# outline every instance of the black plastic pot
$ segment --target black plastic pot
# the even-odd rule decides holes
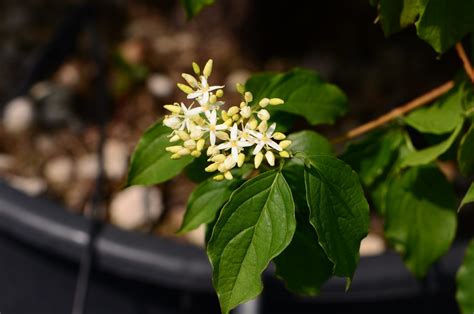
[[[204,251],[193,246],[154,236],[120,230],[110,225],[105,225],[97,236],[86,313],[218,313],[218,304],[211,283],[211,269]],[[72,214],[60,206],[45,199],[29,197],[0,182],[0,312],[5,313],[70,313],[80,257],[88,244],[88,220],[81,216]],[[345,280],[336,278],[330,280],[324,287],[321,295],[315,298],[299,297],[286,292],[282,283],[271,274],[271,269],[264,274],[265,289],[260,300],[260,313],[398,313],[403,310],[437,313],[456,313],[457,309],[454,300],[454,275],[460,263],[466,243],[457,241],[446,256],[438,262],[424,281],[417,281],[405,268],[398,255],[390,251],[378,256],[361,258],[350,292],[344,292]]]

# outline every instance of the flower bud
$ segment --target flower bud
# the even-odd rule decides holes
[[[190,149],[188,150],[192,150],[196,147],[196,143],[195,140],[191,139],[184,141],[183,145],[184,147]]]
[[[272,151],[267,151],[265,155],[266,158],[270,166],[274,166],[275,164],[275,157]]]
[[[259,103],[259,107],[260,105],[263,109],[265,107],[269,104],[270,100],[268,98],[263,98]]]
[[[240,115],[238,114],[236,114],[232,116],[232,120],[236,122],[240,119]]]
[[[201,151],[202,151],[202,150],[204,147],[205,143],[205,139],[199,139],[197,142],[196,146],[196,150]]]
[[[206,155],[211,156],[219,153],[219,149],[217,149],[217,146],[209,146],[207,149]]]
[[[279,132],[275,132],[272,137],[277,140],[284,140],[286,137],[283,133]]]
[[[217,169],[219,165],[218,163],[214,163],[210,165],[205,168],[205,171],[208,172],[215,172]]]
[[[251,130],[255,130],[256,129],[258,125],[258,121],[256,119],[252,118],[252,120],[248,122],[248,125]]]
[[[220,181],[224,180],[225,176],[224,178],[224,175],[220,174],[221,175],[217,175],[212,178],[216,181]]]
[[[189,94],[193,92],[193,89],[187,85],[180,83],[178,83],[177,86],[180,90],[187,94]]]
[[[221,140],[225,141],[229,140],[229,135],[225,132],[221,131],[217,131],[216,133],[216,137],[220,139]]]
[[[221,97],[223,97],[224,93],[225,92],[221,89],[218,89],[216,92],[216,96],[220,98]]]
[[[182,73],[182,76],[190,86],[196,88],[198,87],[198,83],[195,77],[186,73]]]
[[[269,104],[274,106],[284,104],[284,101],[282,99],[278,98],[273,98],[269,100]]]
[[[175,142],[180,140],[180,137],[177,135],[175,135],[171,137],[169,141],[170,142]]]
[[[221,111],[221,116],[223,121],[227,121],[229,118],[229,117],[226,111],[224,110]]]
[[[225,179],[230,180],[234,179],[233,178],[233,176],[230,171],[228,171],[224,173],[224,175]]]
[[[228,115],[231,116],[232,116],[238,113],[239,111],[239,107],[235,106],[232,106],[232,108],[231,106],[227,112]]]
[[[209,59],[206,64],[203,70],[203,75],[207,78],[211,75],[213,66],[213,60],[211,59]]]
[[[259,124],[257,128],[258,128],[258,130],[262,133],[266,132],[268,127],[267,121],[263,120],[265,121],[263,121]]]
[[[196,75],[199,75],[200,73],[200,68],[198,64],[194,62],[192,62],[193,71],[194,71]]]
[[[291,145],[292,141],[288,140],[284,140],[280,142],[279,145],[282,149],[286,149],[287,148]]]
[[[217,101],[217,96],[215,95],[211,95],[209,99],[209,101],[211,104],[215,104]]]
[[[177,133],[180,139],[184,141],[188,140],[190,138],[187,132],[186,132],[182,130],[178,131],[177,132]]]
[[[258,113],[257,115],[259,119],[264,120],[262,121],[266,121],[270,119],[270,115],[268,111],[264,109],[261,109]]]
[[[224,164],[225,163],[220,163],[219,165],[218,163],[218,168],[217,168],[219,172],[223,173],[227,171],[228,170]]]
[[[213,156],[210,160],[214,162],[221,163],[225,161],[226,157],[224,154],[220,154]]]
[[[190,154],[192,152],[187,148],[183,148],[181,149],[176,153],[179,154],[181,156],[185,156]]]
[[[229,127],[231,127],[233,124],[233,119],[231,118],[229,118],[223,123]]]
[[[166,147],[165,150],[171,153],[177,153],[181,148],[182,150],[182,146],[168,146],[170,147]]]
[[[238,156],[238,159],[237,166],[240,167],[242,166],[245,160],[245,155],[242,153],[241,152]]]
[[[252,112],[250,107],[249,106],[246,106],[242,107],[240,111],[240,115],[244,118],[248,118],[250,117]]]
[[[172,112],[173,113],[177,114],[181,113],[181,107],[179,106],[168,104],[163,106],[165,107],[164,108]]]
[[[236,85],[236,89],[240,94],[244,94],[245,93],[245,89],[244,85],[240,84],[242,83],[237,83]]]
[[[242,101],[239,106],[241,107],[239,108],[242,108],[248,105],[247,104],[247,103],[243,101]]]
[[[200,157],[201,156],[201,152],[197,150],[195,150],[191,152],[191,156],[192,156],[196,158]]]
[[[172,157],[169,157],[173,160],[176,160],[181,158],[181,155],[180,155],[176,153],[170,156]]]
[[[237,162],[233,159],[232,155],[228,155],[224,162],[224,164],[226,169],[229,170],[235,167],[236,163]]]
[[[244,98],[247,103],[248,103],[252,101],[253,101],[253,96],[251,92],[247,91],[246,93],[245,91]]]
[[[260,152],[256,154],[254,159],[255,169],[258,169],[261,164],[261,163],[263,159],[263,154]]]
[[[289,158],[290,156],[288,152],[283,150],[284,151],[279,152],[279,155],[283,158]]]

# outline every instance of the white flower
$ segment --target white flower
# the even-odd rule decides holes
[[[253,145],[251,142],[244,140],[239,139],[238,132],[237,124],[234,124],[232,128],[231,127],[231,132],[229,141],[221,144],[216,147],[220,150],[226,150],[231,149],[231,155],[234,162],[237,163],[239,158],[239,153],[243,148],[248,147]]]
[[[217,115],[216,110],[214,110],[209,114],[208,119],[208,126],[203,128],[204,130],[209,131],[211,145],[214,146],[216,142],[216,133],[219,131],[227,130],[228,126],[224,124],[221,124],[217,125]]]
[[[209,86],[209,85],[205,76],[200,76],[201,81],[196,91],[193,92],[188,94],[187,97],[189,99],[196,99],[201,105],[205,105],[209,102],[210,96],[210,92],[225,87],[223,86]]]
[[[256,138],[256,144],[257,144],[253,152],[254,156],[255,155],[261,151],[264,146],[267,150],[270,147],[278,151],[282,151],[282,149],[277,143],[272,140],[273,132],[274,132],[276,127],[276,123],[274,123],[270,125],[270,127],[265,131],[267,132],[262,132],[262,133],[254,131],[250,131],[250,134]]]
[[[180,129],[182,127],[183,123],[183,121],[179,116],[175,115],[169,115],[171,116],[166,116],[164,120],[163,119],[163,124],[168,127],[174,130]]]

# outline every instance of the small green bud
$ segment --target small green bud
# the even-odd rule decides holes
[[[209,59],[206,64],[203,70],[203,75],[207,78],[211,75],[212,71],[213,64],[213,60],[211,59]]]
[[[243,95],[245,92],[245,86],[240,83],[237,83],[236,85],[236,89],[238,92],[239,93]]]
[[[198,64],[194,62],[192,62],[193,71],[194,71],[196,75],[199,75],[200,73],[200,68]]]

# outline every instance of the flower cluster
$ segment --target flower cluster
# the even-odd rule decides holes
[[[220,172],[214,178],[215,180],[232,179],[231,169],[239,167],[252,158],[255,168],[259,168],[265,158],[270,166],[275,166],[275,153],[281,158],[289,158],[290,154],[285,150],[291,143],[282,132],[275,132],[276,123],[269,124],[270,113],[264,108],[268,106],[276,106],[284,103],[282,99],[276,98],[263,98],[258,104],[254,103],[252,93],[245,90],[243,85],[237,83],[237,91],[241,94],[243,99],[239,106],[232,106],[226,110],[223,109],[224,102],[220,100],[224,96],[223,86],[212,86],[207,82],[212,71],[213,61],[209,59],[202,71],[197,64],[193,62],[193,69],[196,76],[184,73],[181,75],[187,84],[178,83],[178,88],[187,94],[187,99],[193,102],[188,106],[183,103],[176,103],[163,106],[171,113],[165,117],[163,123],[171,129],[170,142],[174,144],[165,149],[172,153],[171,159],[178,159],[189,154],[198,158],[205,149],[210,164],[204,169],[208,172]]]

